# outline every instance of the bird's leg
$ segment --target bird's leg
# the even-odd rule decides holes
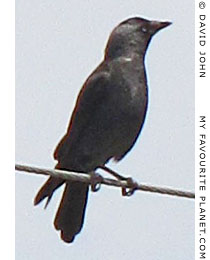
[[[102,180],[103,180],[103,177],[97,173],[93,171],[91,172],[90,173],[90,180],[91,190],[94,192],[96,192],[100,189]]]
[[[125,177],[121,175],[109,168],[105,166],[100,166],[99,168],[109,173],[119,180],[123,180],[128,182],[127,183],[129,186],[129,188],[127,188],[123,187],[122,190],[122,195],[125,196],[129,196],[133,195],[135,191],[138,187],[137,181],[136,183],[131,177]]]
[[[127,178],[121,175],[109,168],[105,166],[100,166],[97,168],[99,168],[109,173],[119,180],[127,180]]]

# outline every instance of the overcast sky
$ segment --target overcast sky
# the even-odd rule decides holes
[[[130,176],[142,183],[164,186],[168,186],[185,190],[194,190],[194,2],[190,0],[170,0],[90,1],[62,0],[58,1],[40,0],[25,1],[19,0],[16,4],[16,162],[31,165],[50,168],[54,168],[53,151],[66,129],[78,93],[85,80],[102,59],[105,45],[111,31],[120,22],[130,17],[139,16],[150,19],[171,21],[174,23],[154,36],[146,56],[146,62],[149,90],[149,106],[146,121],[141,135],[132,151],[119,164],[109,163],[110,167],[125,175]],[[16,260],[59,259],[65,260],[70,259],[102,259],[106,260],[127,259],[161,260],[194,259],[194,204],[193,200],[140,192],[129,198],[122,197],[119,189],[111,187],[103,186],[99,192],[90,194],[87,209],[85,223],[82,231],[76,238],[73,244],[69,245],[60,240],[59,234],[53,227],[54,216],[61,196],[61,188],[57,191],[47,209],[43,209],[44,203],[34,208],[33,200],[36,193],[47,177],[31,175],[16,172]]]

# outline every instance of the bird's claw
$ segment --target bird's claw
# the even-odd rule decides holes
[[[130,178],[127,178],[121,175],[109,168],[105,166],[101,166],[98,168],[100,168],[105,171],[109,173],[115,177],[117,179],[122,181],[126,181],[129,187],[130,188],[124,187],[122,189],[122,195],[125,196],[130,196],[134,194],[134,193],[138,188],[138,183],[133,180],[133,179],[129,177]]]
[[[129,188],[123,187],[122,190],[122,196],[128,196],[128,197],[133,195],[136,190],[137,190],[138,186],[137,182],[135,182],[132,178],[128,177],[130,178],[125,178],[125,181],[126,179],[128,186],[129,184]]]
[[[97,192],[101,187],[101,183],[103,179],[103,177],[97,173],[93,172],[90,173],[91,178],[90,181],[91,189],[93,192]]]

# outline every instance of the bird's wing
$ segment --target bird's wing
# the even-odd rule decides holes
[[[78,96],[74,110],[72,114],[69,126],[66,133],[57,146],[54,153],[54,158],[59,161],[59,158],[62,158],[65,153],[66,147],[70,145],[72,140],[77,140],[78,136],[81,136],[83,131],[84,131],[93,116],[93,113],[97,110],[107,97],[109,95],[108,88],[110,88],[110,73],[103,71],[95,71],[87,80],[83,86]]]

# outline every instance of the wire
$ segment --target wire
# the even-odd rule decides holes
[[[188,198],[193,199],[195,198],[195,193],[186,191],[183,191],[171,188],[163,187],[152,186],[152,185],[139,184],[135,182],[131,183],[127,180],[117,180],[108,178],[104,178],[100,175],[99,174],[100,178],[98,178],[98,184],[102,184],[110,186],[120,187],[125,189],[125,188],[137,190],[141,190],[141,191],[157,193],[168,195]],[[78,181],[87,183],[91,184],[92,182],[91,183],[92,174],[78,173],[67,171],[46,169],[42,168],[23,165],[16,164],[15,166],[15,170],[20,171],[45,175],[49,175],[57,178],[61,178],[65,180]],[[133,184],[135,184],[135,187],[133,187]]]

